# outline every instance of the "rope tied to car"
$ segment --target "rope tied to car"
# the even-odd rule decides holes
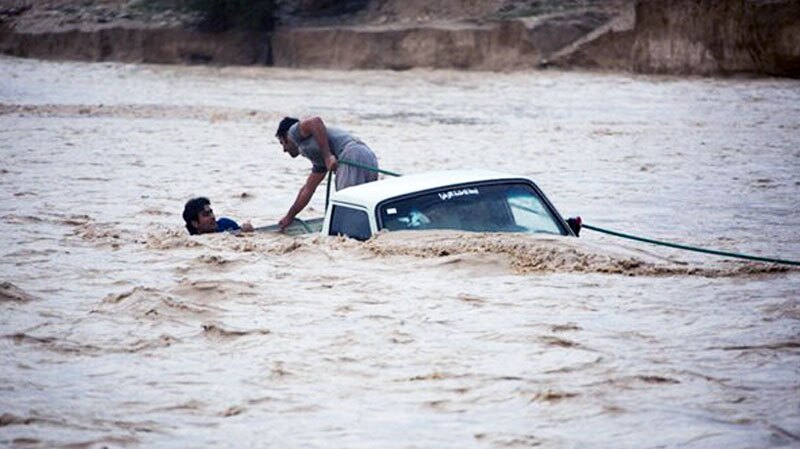
[[[684,250],[726,257],[736,258],[754,261],[789,265],[800,266],[800,261],[787,260],[783,259],[763,257],[699,247],[668,242],[637,236],[586,224],[581,227],[597,232],[618,237],[641,242]]]
[[[391,176],[398,177],[402,176],[401,174],[387,170],[380,169],[376,167],[374,167],[357,162],[345,159],[338,159],[338,162],[342,164],[359,168],[374,172]]]
[[[740,253],[724,251],[696,246],[679,244],[625,233],[583,223],[580,223],[581,228],[585,228],[595,232],[601,233],[621,238],[655,245],[719,256],[760,262],[796,266],[800,266],[800,261],[790,260],[777,258],[763,257]],[[345,159],[338,159],[339,163],[391,176],[398,177],[403,175],[396,172],[381,169]],[[329,201],[332,172],[329,171],[327,191],[325,205],[327,211]]]
[[[363,169],[385,175],[396,177],[403,176],[398,173],[363,164],[353,161],[345,159],[338,159],[338,162],[341,164]],[[329,202],[332,180],[333,172],[328,171],[328,175],[326,192],[325,209],[327,211]]]

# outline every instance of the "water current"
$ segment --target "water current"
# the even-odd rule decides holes
[[[579,239],[447,232],[382,234],[367,243],[316,235],[186,235],[180,215],[185,200],[208,195],[217,214],[261,226],[275,223],[285,212],[310,169],[308,161],[286,157],[273,136],[281,117],[316,115],[357,135],[375,150],[383,167],[403,174],[449,168],[486,168],[532,177],[564,216],[581,215],[587,223],[687,244],[789,259],[800,259],[800,81],[770,79],[702,79],[563,72],[467,73],[450,71],[360,72],[71,63],[0,58],[0,446],[25,448],[176,447],[385,448],[713,448],[800,447],[800,270],[734,261],[622,241],[585,231]],[[301,218],[322,216],[325,193],[320,190]]]

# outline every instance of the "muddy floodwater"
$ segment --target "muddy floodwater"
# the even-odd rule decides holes
[[[695,79],[561,72],[467,73],[446,71],[362,72],[66,63],[0,58],[0,444],[14,448],[189,447],[362,448],[728,448],[800,447],[800,269],[723,259],[620,240],[585,230],[579,239],[510,234],[388,233],[363,243],[335,237],[268,234],[188,236],[180,215],[186,199],[208,195],[217,214],[261,226],[275,223],[286,211],[310,169],[308,161],[286,157],[273,136],[280,117],[316,115],[359,136],[375,150],[383,167],[403,174],[450,168],[486,168],[532,177],[564,216],[580,215],[586,223],[675,242],[772,257],[800,260],[800,81]],[[323,187],[300,217],[323,215]]]

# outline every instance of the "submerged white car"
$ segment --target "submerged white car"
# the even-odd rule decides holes
[[[324,218],[294,224],[287,230],[291,233],[320,231],[325,235],[342,235],[365,241],[380,231],[451,229],[476,232],[505,232],[544,233],[567,236],[577,236],[580,229],[580,219],[565,221],[534,182],[524,177],[484,170],[455,170],[422,173],[387,179],[348,188],[332,194]]]

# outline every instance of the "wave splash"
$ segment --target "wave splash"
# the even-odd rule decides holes
[[[396,233],[381,234],[366,243],[365,247],[372,253],[383,257],[397,255],[403,255],[426,258],[466,254],[501,255],[508,259],[511,272],[521,275],[555,273],[586,273],[617,274],[631,276],[671,276],[678,275],[712,277],[728,277],[788,271],[792,268],[770,264],[743,262],[735,262],[721,266],[717,265],[699,266],[681,262],[667,261],[653,256],[624,254],[621,250],[593,245],[579,240],[557,237],[514,234],[480,234],[445,232],[419,233]]]

